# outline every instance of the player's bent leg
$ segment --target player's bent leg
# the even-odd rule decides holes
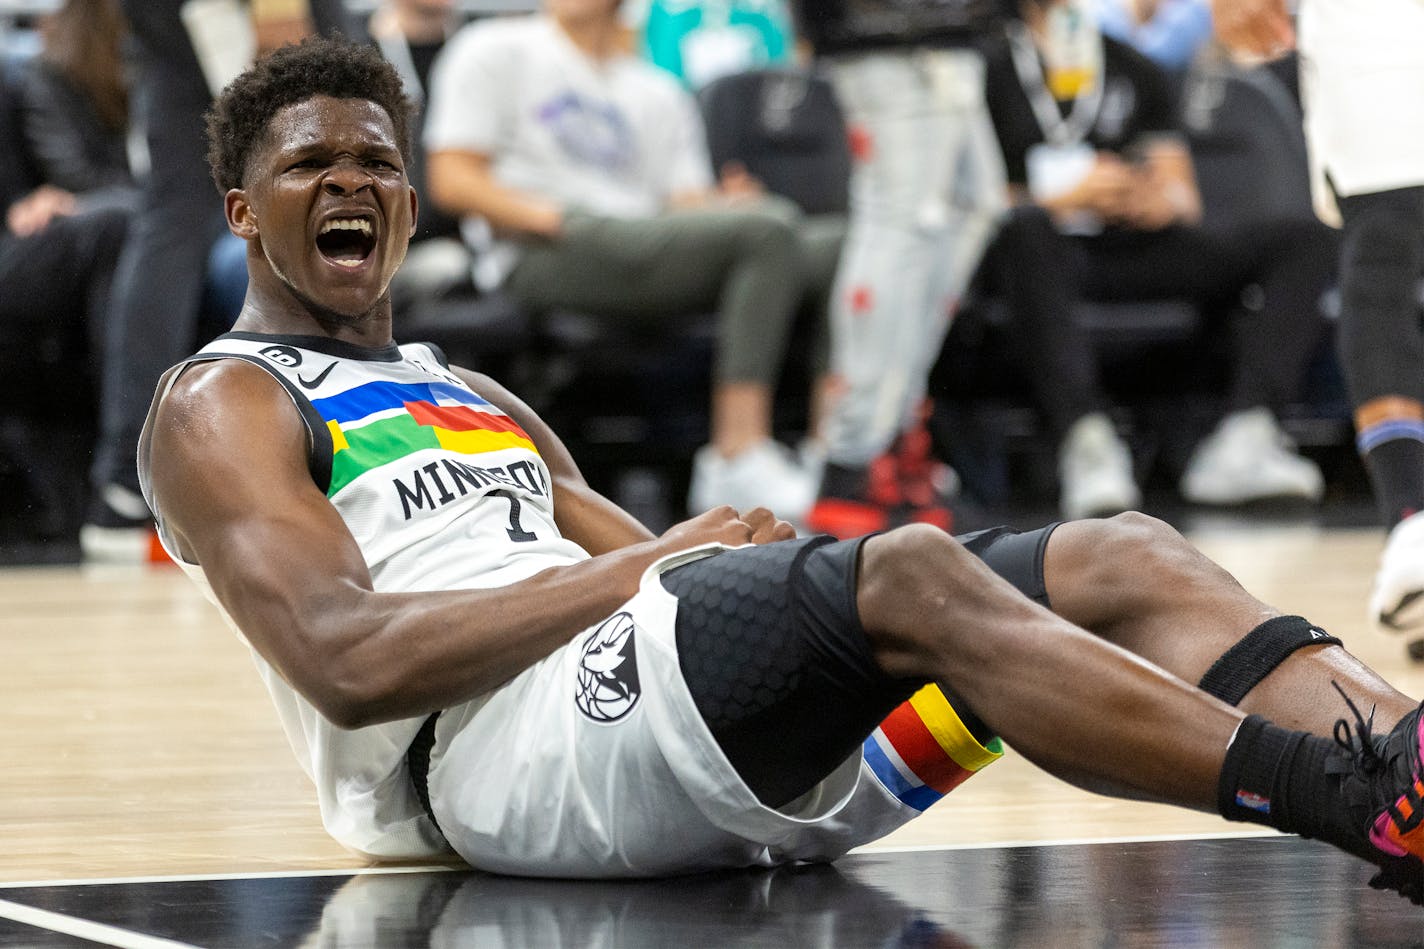
[[[993,731],[1035,763],[1058,776],[1115,791],[1209,810],[1213,802],[1221,754],[1242,715],[1159,669],[1056,616],[1026,596],[952,538],[936,529],[914,524],[870,539],[864,545],[858,591],[859,611],[874,654],[887,673],[896,678],[928,678],[947,684]]]
[[[1249,821],[1323,840],[1375,864],[1381,870],[1372,882],[1419,902],[1424,899],[1424,774],[1421,763],[1420,709],[1410,713],[1381,741],[1362,720],[1329,738],[1279,727],[1256,715],[1250,717],[1155,666],[1066,622],[1027,598],[942,532],[909,526],[865,542],[858,588],[859,611],[876,658],[891,674],[928,676],[949,684],[1010,744],[1039,766],[1060,777],[1087,776],[1095,786],[1220,813],[1229,819]]]
[[[1334,680],[1357,702],[1375,706],[1379,725],[1391,725],[1415,708],[1415,704],[1352,656],[1335,637],[1299,616],[1284,616],[1246,591],[1228,572],[1205,556],[1171,526],[1145,515],[1130,513],[1105,520],[1078,521],[1060,525],[1052,534],[1044,558],[1045,583],[1050,604],[1057,613],[1249,713],[1260,713],[1280,725],[1329,736],[1345,708],[1329,687]]]
[[[1044,557],[1044,576],[1050,607],[1065,619],[1153,662],[1182,679],[1195,683],[1231,644],[1277,612],[1248,593],[1226,570],[1205,557],[1170,525],[1146,515],[1130,512],[1108,518],[1066,522],[1052,532]]]

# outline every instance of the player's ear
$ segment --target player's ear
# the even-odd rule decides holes
[[[245,240],[252,240],[258,235],[258,222],[251,204],[245,192],[241,189],[231,189],[224,195],[224,205],[225,215],[229,229],[233,234]]]
[[[409,236],[413,237],[417,230],[419,202],[417,192],[414,187],[408,187],[410,206],[410,221]]]

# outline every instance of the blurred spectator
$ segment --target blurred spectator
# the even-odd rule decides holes
[[[423,140],[425,106],[433,63],[462,21],[454,0],[382,0],[368,19],[367,30],[372,40],[402,77],[406,93],[419,110],[413,128],[413,153],[407,171],[411,184],[416,188],[420,201],[416,231],[405,262],[392,285],[393,300],[399,310],[416,300],[438,296],[469,280],[471,257],[461,238],[458,219],[442,211],[429,196]]]
[[[534,310],[571,309],[677,335],[679,318],[716,311],[719,318],[711,409],[711,443],[696,451],[689,504],[698,510],[726,502],[742,509],[763,505],[791,520],[804,515],[814,494],[814,475],[771,437],[773,397],[795,314],[806,290],[807,252],[795,229],[795,206],[770,199],[744,169],[730,168],[714,183],[696,104],[669,75],[628,52],[616,0],[547,0],[544,14],[471,24],[451,40],[435,70],[426,137],[433,197],[450,211],[466,216],[477,251],[477,278],[484,289],[503,288],[515,301]]]
[[[128,125],[128,94],[121,47],[127,29],[117,0],[69,0],[41,22],[42,49],[28,70],[21,91],[25,143],[46,183],[73,192],[87,192],[93,200],[101,196],[131,207],[136,196],[126,148]]]
[[[1106,36],[1132,47],[1175,76],[1185,72],[1201,49],[1210,43],[1212,36],[1212,18],[1208,0],[1095,0],[1094,8],[1101,30]]]
[[[0,68],[0,342],[0,419],[0,438],[26,481],[24,529],[41,537],[56,537],[72,529],[75,488],[65,477],[74,463],[62,449],[61,426],[79,423],[74,431],[83,432],[91,419],[90,382],[95,378],[114,269],[124,239],[129,213],[112,202],[91,202],[90,196],[45,182],[25,144],[19,94],[21,77]]]
[[[129,162],[128,78],[124,68],[122,48],[127,28],[118,0],[67,0],[57,11],[42,21],[43,47],[22,88],[26,144],[48,183],[85,194],[85,207],[112,204],[134,211],[139,193]],[[240,309],[246,288],[245,242],[224,233],[214,246],[206,267],[203,312],[222,328],[231,324]]]
[[[89,195],[45,181],[35,157],[27,151],[19,120],[21,114],[18,91],[7,81],[0,83],[0,209],[5,225],[0,234],[0,331],[8,343],[3,348],[12,355],[23,353],[28,364],[56,347],[69,360],[78,351],[97,361],[115,264],[123,243],[129,212],[110,201],[89,202]],[[10,358],[3,361],[6,377],[15,369]]]
[[[791,64],[796,54],[787,0],[645,0],[641,4],[624,3],[624,18],[640,24],[643,53],[649,60],[678,76],[689,87],[698,90],[719,77],[745,70]]]
[[[1417,630],[1424,622],[1424,390],[1424,339],[1418,291],[1424,256],[1424,5],[1414,0],[1373,0],[1368,5],[1330,0],[1307,0],[1300,8],[1300,52],[1306,131],[1312,160],[1317,207],[1323,219],[1344,227],[1341,266],[1340,354],[1354,408],[1358,450],[1364,459],[1383,521],[1390,531],[1370,601],[1372,618],[1389,628]],[[1252,57],[1278,57],[1295,45],[1295,31],[1284,0],[1217,0],[1214,5],[1218,33],[1228,46]],[[1424,640],[1416,640],[1413,655],[1424,658]]]
[[[1112,513],[1141,505],[1128,447],[1112,426],[1092,344],[1083,325],[1066,317],[1079,299],[1127,301],[1186,296],[1212,314],[1229,313],[1232,366],[1224,417],[1194,451],[1179,486],[1186,499],[1205,504],[1233,504],[1274,497],[1318,499],[1323,487],[1318,467],[1292,450],[1272,414],[1297,393],[1320,333],[1318,301],[1331,275],[1330,243],[1307,239],[1315,222],[1294,220],[1248,222],[1246,226],[1219,231],[1201,226],[1199,193],[1166,78],[1149,60],[1122,44],[1103,37],[1069,0],[1023,0],[1023,21],[1008,24],[1005,41],[989,59],[989,100],[1017,203],[985,261],[987,283],[1007,301],[1013,321],[1009,339],[1059,446],[1060,505],[1066,518]],[[1249,287],[1252,306],[1242,303]]]
[[[849,225],[831,308],[831,371],[839,389],[826,421],[828,460],[820,497],[810,519],[811,528],[844,537],[884,528],[895,520],[922,520],[948,527],[949,513],[943,498],[949,472],[930,457],[928,437],[922,421],[928,377],[951,319],[1004,205],[1003,169],[983,97],[983,61],[973,45],[980,33],[998,20],[997,0],[907,3],[902,0],[803,0],[793,6],[798,33],[828,67],[849,126],[854,159]]]
[[[115,282],[102,377],[99,437],[91,474],[93,492],[80,538],[87,559],[141,560],[149,549],[151,517],[139,491],[135,466],[138,435],[160,373],[198,346],[204,277],[214,243],[226,232],[221,205],[206,171],[203,117],[211,98],[211,89],[236,73],[252,55],[311,33],[338,29],[350,35],[342,0],[288,0],[254,0],[247,8],[230,0],[122,0],[134,42],[136,69],[132,88],[136,117],[147,137],[148,167]]]

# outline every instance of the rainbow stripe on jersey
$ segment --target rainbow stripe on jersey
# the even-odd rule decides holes
[[[420,450],[437,448],[468,455],[518,448],[538,453],[531,439],[514,420],[469,390],[444,382],[408,383],[373,381],[325,398],[312,399],[312,405],[325,422],[331,435],[333,453],[332,473],[327,495],[332,497],[364,473]]]
[[[1002,756],[1002,743],[996,737],[985,746],[975,740],[938,687],[930,683],[895,709],[863,743],[863,758],[882,785],[906,805],[919,811],[925,810],[975,773]]]

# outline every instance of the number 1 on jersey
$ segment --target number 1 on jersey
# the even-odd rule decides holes
[[[508,501],[510,505],[510,522],[506,532],[512,542],[529,542],[537,540],[536,534],[523,529],[519,522],[522,505],[519,499],[510,491],[503,489],[498,489],[489,493],[493,496],[498,496]]]

